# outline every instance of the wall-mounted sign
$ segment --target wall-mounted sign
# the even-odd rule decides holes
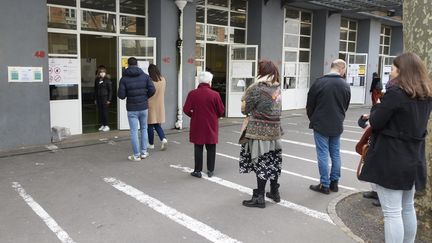
[[[81,78],[80,67],[80,61],[75,58],[49,58],[49,83],[54,85],[57,84],[78,84]]]
[[[251,62],[238,62],[238,61],[232,63],[232,78],[253,78],[253,63]]]
[[[8,82],[43,82],[43,68],[41,67],[17,67],[9,66],[8,69]]]
[[[148,76],[148,68],[150,63],[148,62],[150,61],[138,61],[138,67],[142,69],[144,73],[146,73]]]

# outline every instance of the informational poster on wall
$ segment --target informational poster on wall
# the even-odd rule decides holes
[[[364,83],[366,71],[366,65],[362,64],[349,64],[347,70],[347,76],[346,81],[352,86],[364,86]]]
[[[148,62],[150,61],[138,61],[138,67],[140,67],[143,71],[145,73],[148,75],[148,68],[150,63]]]
[[[80,71],[80,63],[78,59],[74,58],[49,58],[49,82],[51,85],[62,84],[78,84],[81,76]]]
[[[390,81],[391,65],[385,65],[383,66],[382,77],[382,81],[383,87],[385,90],[385,85]]]
[[[25,67],[9,66],[8,69],[8,82],[43,82],[43,68],[41,67]]]
[[[232,78],[248,78],[253,77],[253,63],[251,62],[233,62],[232,65]]]

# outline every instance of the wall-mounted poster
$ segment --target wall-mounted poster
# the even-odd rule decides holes
[[[42,82],[43,80],[43,71],[42,67],[17,67],[9,66],[8,69],[8,82]]]
[[[140,67],[143,71],[145,73],[148,75],[148,68],[150,63],[148,62],[150,61],[138,61],[138,67]]]
[[[232,78],[248,78],[253,77],[253,63],[251,62],[233,62],[232,65]]]
[[[80,61],[75,58],[49,58],[49,82],[51,85],[60,84],[78,84],[80,80],[81,76],[80,71]]]
[[[296,71],[296,64],[294,63],[285,63],[284,68],[284,76],[289,77],[295,77],[297,72]]]

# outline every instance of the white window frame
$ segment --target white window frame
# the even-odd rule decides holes
[[[348,21],[348,25],[349,26],[345,27],[340,26],[340,30],[343,31],[341,30],[347,31],[347,38],[345,39],[341,39],[339,35],[339,54],[344,54],[348,59],[348,54],[352,54],[357,52],[357,48],[358,32],[358,26],[359,28],[358,22],[357,20],[346,18],[340,18]],[[355,40],[353,41],[349,40],[349,32],[355,32]],[[346,43],[346,47],[345,50],[340,50],[340,44],[341,42],[345,42]],[[354,43],[354,52],[350,51],[349,50],[349,43]],[[352,22],[354,22],[356,25],[356,29],[354,30],[350,29],[351,23]]]
[[[301,89],[306,88],[306,89],[310,87],[310,78],[311,58],[313,31],[313,12],[301,9],[293,8],[285,8],[284,11],[283,35],[282,68],[281,73],[282,79],[281,86],[283,90],[291,90],[300,89],[299,85],[300,83],[300,78],[307,78],[307,83],[306,87],[301,87]],[[286,10],[293,10],[299,12],[299,21],[298,19],[299,26],[297,34],[285,33],[286,17]],[[294,88],[285,88],[286,77],[294,77],[285,75],[285,64],[296,64],[296,69],[295,82],[296,84]],[[298,43],[297,47],[285,47],[285,41],[286,35],[294,36],[298,37]],[[297,60],[294,62],[285,60],[285,52],[293,52],[297,53]],[[310,24],[311,28],[310,35],[301,35],[301,24]],[[309,76],[300,76],[299,72],[301,63],[302,65],[308,63],[308,69]],[[299,57],[300,59],[300,51],[309,51],[309,62],[300,62]],[[309,37],[310,39],[309,48],[304,48],[300,47],[301,41],[300,42],[301,37]],[[311,23],[302,22],[301,18],[303,13],[307,13],[311,15]]]
[[[380,39],[380,51],[379,55],[382,56],[388,56],[390,55],[391,43],[392,29],[390,26],[382,25],[381,24]],[[387,46],[385,43],[385,38],[389,38],[389,42]],[[386,29],[390,30],[389,36],[385,34]],[[384,51],[386,46],[387,48],[388,46],[388,53],[385,53]],[[381,41],[382,39],[382,43]]]

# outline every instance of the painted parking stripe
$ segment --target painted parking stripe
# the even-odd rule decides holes
[[[297,156],[286,154],[283,153],[282,155],[286,157],[292,158],[304,161],[309,162],[316,164],[317,164],[317,161]],[[341,169],[353,172],[357,172],[355,171],[357,170],[349,168],[341,166]],[[236,143],[230,142],[225,142],[228,144],[240,147],[241,145]],[[238,159],[236,158],[228,155],[217,153],[218,155],[230,158],[233,158]],[[331,165],[330,163],[329,166]]]
[[[312,136],[315,134],[307,132],[302,132],[295,130],[288,130],[284,129],[284,132],[286,132],[300,134],[308,135]],[[356,143],[360,140],[358,139],[350,139],[341,137],[340,140],[343,141],[354,142]]]
[[[322,220],[326,222],[335,225],[331,219],[328,214],[317,211],[285,200],[281,199],[281,201],[277,204],[284,207],[288,208],[314,218]],[[252,189],[223,179],[218,177],[214,176],[210,178],[203,173],[201,177],[207,180],[229,188],[239,191],[246,194],[252,195]],[[186,173],[189,173],[193,171],[193,169],[179,165],[170,165],[170,167],[181,170]],[[266,197],[266,201],[273,202],[273,201],[267,198]]]
[[[75,241],[69,236],[67,232],[64,231],[50,215],[30,196],[18,182],[14,182],[13,181],[12,186],[15,190],[24,200],[33,211],[43,220],[50,230],[54,232],[60,241],[64,243],[74,243]]]
[[[297,145],[301,145],[302,146],[315,148],[315,145],[313,144],[301,142],[293,141],[294,140],[281,139],[282,142],[289,143]],[[347,150],[342,150],[341,148],[340,153],[343,153],[352,155],[359,156],[356,152]]]
[[[347,130],[344,129],[344,132],[346,132],[358,134],[363,134],[364,132],[357,131]]]
[[[170,219],[179,224],[198,234],[212,242],[225,243],[237,242],[241,242],[226,235],[217,230],[212,228],[209,226],[178,211],[177,210],[166,205],[157,199],[153,198],[139,190],[115,178],[110,177],[108,178],[104,178],[104,181],[111,185],[118,190],[134,198],[138,201]]]
[[[319,179],[318,179],[311,177],[303,175],[293,172],[285,170],[282,170],[283,173],[288,174],[299,177],[310,180],[314,181],[318,181],[319,183]],[[239,161],[239,158],[235,157],[220,153],[215,153],[218,155],[228,158],[238,161]],[[340,187],[349,190],[354,191],[358,191],[358,189],[351,187],[340,185],[338,186]]]
[[[345,127],[352,128],[363,129],[361,127],[357,126],[348,125],[344,124],[343,126]]]

